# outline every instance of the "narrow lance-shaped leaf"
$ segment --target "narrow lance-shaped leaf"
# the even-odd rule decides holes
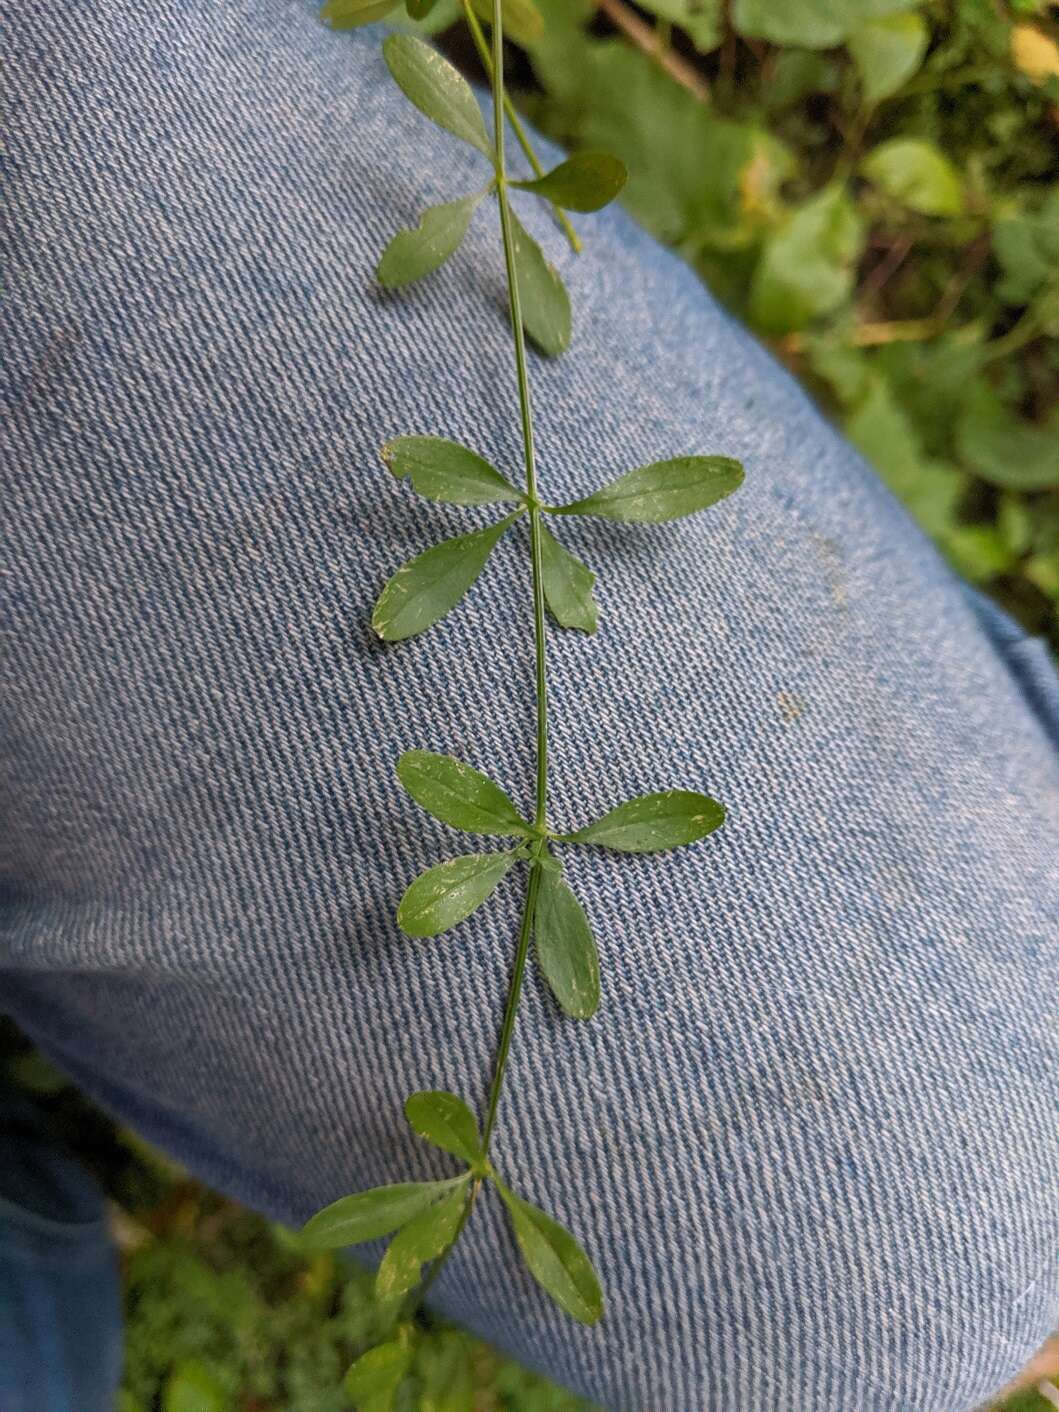
[[[588,567],[561,544],[541,521],[543,588],[548,609],[559,624],[564,627],[578,629],[590,634],[595,633],[598,623],[598,611],[592,590],[597,577]]]
[[[472,217],[484,194],[478,193],[457,200],[427,208],[423,213],[416,228],[398,232],[388,244],[377,266],[376,275],[382,285],[389,288],[399,287],[432,273],[449,259],[463,240]]]
[[[405,1293],[418,1284],[423,1263],[440,1256],[455,1238],[467,1199],[466,1184],[469,1179],[468,1173],[459,1187],[440,1201],[420,1213],[394,1236],[378,1268],[375,1285],[376,1297],[381,1300],[389,1300]]]
[[[329,0],[321,9],[321,18],[336,30],[347,30],[383,19],[396,7],[397,0]]]
[[[735,491],[743,483],[744,471],[739,461],[723,456],[689,456],[647,465],[629,472],[585,498],[553,509],[553,513],[563,515],[593,515],[613,520],[658,523],[683,517],[708,507]]]
[[[672,790],[641,796],[617,807],[599,819],[574,833],[562,836],[560,841],[591,844],[622,852],[643,853],[662,851],[694,842],[706,836],[723,823],[726,811],[718,802],[700,793],[682,790]]]
[[[396,1395],[403,1380],[411,1368],[414,1352],[410,1346],[392,1341],[370,1349],[354,1362],[348,1371],[343,1382],[344,1390],[359,1412],[392,1412]]]
[[[623,163],[611,154],[598,152],[578,153],[537,179],[511,183],[514,187],[544,198],[561,207],[581,212],[594,212],[604,207],[618,195],[627,180],[627,172]]]
[[[310,1218],[302,1230],[302,1244],[309,1249],[331,1249],[371,1240],[387,1234],[401,1226],[430,1204],[446,1194],[461,1178],[437,1182],[401,1183],[372,1189],[339,1199]]]
[[[456,828],[478,834],[496,836],[528,836],[530,831],[506,793],[488,777],[472,767],[447,755],[417,749],[404,752],[397,763],[398,780],[414,800],[435,817]]]
[[[397,923],[411,937],[427,937],[442,933],[466,918],[484,902],[518,859],[514,852],[495,854],[474,854],[461,856],[431,868],[419,876],[407,889],[397,911]]]
[[[544,30],[544,19],[532,0],[503,0],[502,17],[505,36],[524,48],[531,46],[542,37]],[[493,0],[472,0],[473,7],[481,19],[491,25],[493,20]]]
[[[456,1095],[446,1091],[425,1091],[412,1094],[405,1102],[404,1109],[407,1120],[417,1135],[473,1166],[483,1158],[478,1125],[474,1115],[465,1102]]]
[[[534,917],[534,931],[538,963],[557,1001],[565,1012],[575,1018],[588,1019],[598,1009],[600,994],[600,977],[597,947],[586,915],[578,899],[559,873],[545,870],[539,886]]]
[[[571,315],[569,299],[564,285],[556,270],[547,262],[540,247],[512,213],[515,266],[521,303],[522,321],[527,335],[543,353],[553,357],[561,353],[569,346],[571,334]]]
[[[572,1317],[585,1324],[595,1324],[603,1315],[603,1298],[598,1279],[586,1254],[571,1233],[540,1209],[523,1200],[497,1180],[497,1188],[509,1212],[517,1243],[532,1274],[551,1297]]]
[[[409,477],[416,492],[431,500],[462,505],[475,505],[502,502],[520,502],[523,497],[488,461],[459,443],[437,436],[401,436],[385,444],[381,450],[382,459],[395,478]]]
[[[398,569],[385,586],[373,612],[372,627],[384,641],[398,641],[416,635],[436,623],[459,602],[480,574],[491,551],[520,512],[516,511],[495,525],[447,540],[421,554]]]
[[[383,54],[392,76],[409,100],[435,123],[476,148],[493,162],[494,155],[481,110],[470,86],[454,66],[429,44],[411,34],[390,35],[383,44]]]

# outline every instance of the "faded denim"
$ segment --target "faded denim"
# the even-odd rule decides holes
[[[424,207],[485,183],[482,158],[430,125],[391,85],[373,32],[350,39],[323,30],[307,0],[105,0],[79,5],[0,0],[0,60],[5,84],[0,459],[3,498],[0,866],[7,894],[0,949],[4,1003],[36,1041],[94,1097],[225,1192],[288,1222],[359,1186],[451,1171],[451,1161],[409,1136],[399,1106],[410,1088],[448,1086],[480,1102],[488,1082],[521,899],[514,874],[476,919],[436,942],[403,939],[392,916],[406,881],[468,841],[425,817],[395,786],[393,762],[410,745],[450,751],[494,773],[524,802],[532,791],[532,662],[526,538],[512,531],[462,607],[425,637],[387,649],[368,630],[372,599],[395,566],[440,537],[484,523],[488,512],[429,505],[384,473],[377,447],[397,432],[439,432],[467,441],[517,475],[517,415],[495,211],[484,204],[452,265],[404,296],[380,293],[370,271],[388,237]],[[729,806],[729,824],[703,844],[660,860],[571,851],[568,869],[601,941],[605,997],[596,1022],[564,1020],[533,977],[518,1030],[496,1157],[513,1182],[576,1230],[605,1274],[608,1316],[588,1332],[551,1307],[519,1267],[495,1201],[485,1202],[436,1290],[438,1308],[610,1408],[661,1412],[961,1412],[1013,1374],[1051,1327],[1059,1304],[1059,1062],[1054,1003],[1059,942],[1057,687],[1043,652],[958,582],[880,483],[755,342],[718,310],[691,273],[617,211],[583,222],[587,251],[577,259],[529,197],[519,210],[569,282],[576,319],[571,352],[532,367],[545,495],[572,498],[634,464],[696,449],[741,457],[747,486],[715,510],[669,526],[563,523],[562,538],[601,574],[599,635],[552,634],[553,817],[570,826],[635,792],[674,785],[708,789]]]

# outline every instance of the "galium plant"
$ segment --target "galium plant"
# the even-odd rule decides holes
[[[530,179],[512,180],[506,166],[503,25],[511,1],[489,0],[492,33],[488,52],[471,4],[465,13],[486,54],[493,95],[492,134],[470,86],[452,65],[418,36],[391,34],[382,47],[390,74],[423,115],[476,149],[488,165],[488,181],[479,191],[425,211],[417,228],[394,236],[376,270],[381,283],[396,287],[433,272],[455,252],[481,202],[495,199],[505,263],[525,480],[519,487],[479,453],[439,436],[405,435],[386,443],[381,456],[391,473],[428,499],[455,506],[511,506],[492,525],[444,540],[397,569],[377,600],[372,622],[380,638],[392,643],[424,632],[453,610],[481,574],[498,540],[522,521],[528,526],[535,659],[536,781],[534,807],[525,815],[501,786],[471,765],[429,750],[409,750],[397,762],[397,780],[422,808],[457,831],[507,841],[501,850],[469,852],[434,865],[408,885],[396,911],[398,926],[412,938],[433,937],[458,925],[483,905],[509,872],[526,869],[525,899],[483,1126],[462,1098],[444,1091],[414,1092],[405,1103],[405,1116],[418,1136],[454,1157],[462,1170],[442,1181],[410,1181],[348,1195],[316,1214],[304,1228],[310,1247],[339,1247],[393,1235],[375,1279],[383,1301],[421,1300],[454,1248],[485,1187],[494,1191],[507,1210],[517,1246],[538,1284],[572,1317],[588,1325],[601,1319],[605,1301],[590,1259],[570,1231],[511,1189],[492,1160],[492,1146],[531,942],[541,974],[559,1006],[572,1019],[589,1020],[601,1001],[599,958],[589,919],[563,875],[562,852],[574,845],[622,853],[654,853],[697,842],[722,825],[724,807],[698,790],[672,788],[629,800],[573,830],[556,830],[549,814],[547,612],[562,627],[594,633],[598,617],[593,572],[562,545],[547,523],[578,515],[657,524],[706,509],[736,489],[744,476],[739,462],[720,455],[689,455],[642,465],[572,503],[553,505],[541,498],[535,451],[526,336],[546,355],[559,355],[570,340],[570,303],[559,277],[511,209],[512,192],[523,192],[567,210],[596,211],[619,193],[626,175],[619,161],[603,153],[581,153]],[[370,1412],[387,1412],[412,1359],[411,1346],[398,1336],[364,1354],[347,1375],[346,1391]],[[373,18],[393,6],[334,0],[327,9],[338,24]],[[421,17],[430,0],[407,0],[409,13]]]

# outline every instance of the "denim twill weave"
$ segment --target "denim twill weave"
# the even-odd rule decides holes
[[[526,535],[516,527],[460,609],[427,636],[386,649],[368,629],[373,598],[394,567],[441,536],[485,523],[489,512],[428,505],[384,473],[377,447],[398,432],[439,432],[466,441],[517,475],[518,424],[495,209],[483,204],[464,247],[444,271],[399,298],[377,290],[370,270],[393,230],[488,179],[481,157],[427,123],[387,78],[376,34],[331,35],[305,0],[104,0],[75,6],[0,0],[0,61],[4,77],[0,470],[3,491],[0,860],[6,900],[0,951],[4,1005],[86,1090],[220,1188],[288,1222],[359,1186],[452,1170],[406,1131],[400,1104],[410,1088],[443,1086],[483,1100],[515,938],[522,882],[514,874],[477,917],[440,941],[410,942],[394,926],[394,903],[417,870],[469,846],[399,792],[392,764],[411,745],[449,751],[493,773],[524,803],[532,797],[532,647]],[[1054,1322],[1059,1301],[1056,981],[1059,905],[1055,683],[1040,653],[963,589],[880,484],[760,348],[619,210],[585,222],[586,253],[572,257],[544,211],[520,197],[520,212],[569,282],[576,322],[570,353],[532,366],[544,495],[571,499],[634,464],[694,450],[739,456],[748,468],[745,489],[709,513],[663,527],[564,521],[558,533],[601,574],[598,637],[552,634],[554,819],[571,827],[635,792],[669,786],[705,788],[728,805],[729,823],[702,845],[659,860],[570,850],[569,874],[599,934],[604,976],[602,1015],[588,1026],[563,1019],[533,978],[517,1032],[496,1157],[513,1182],[577,1231],[606,1277],[608,1315],[587,1332],[553,1309],[519,1267],[495,1201],[484,1202],[436,1290],[439,1308],[611,1408],[657,1412],[960,1412],[1014,1372]]]

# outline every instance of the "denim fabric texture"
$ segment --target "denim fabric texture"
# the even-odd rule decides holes
[[[56,1135],[30,1105],[0,1092],[0,1407],[5,1412],[113,1412],[121,1357],[120,1297],[116,1257],[108,1234],[103,1197],[92,1181],[61,1149]]]
[[[460,608],[423,638],[385,648],[368,627],[374,597],[395,566],[440,538],[487,522],[490,513],[425,503],[384,472],[377,448],[399,432],[438,432],[466,442],[518,476],[518,421],[496,210],[484,203],[451,265],[402,296],[379,291],[371,272],[385,241],[427,206],[485,185],[484,160],[419,115],[385,73],[378,33],[330,34],[308,0],[103,0],[76,5],[0,0],[0,65],[4,80],[0,469],[3,497],[0,866],[5,892],[0,958],[4,1007],[91,1095],[219,1188],[289,1223],[362,1185],[449,1174],[452,1162],[409,1135],[400,1106],[412,1088],[449,1087],[480,1104],[487,1089],[524,887],[516,872],[477,916],[438,941],[409,941],[395,927],[394,904],[417,871],[470,845],[418,809],[395,784],[394,760],[412,745],[450,752],[492,773],[524,804],[533,796],[533,684],[527,541],[517,525]],[[704,843],[661,859],[569,850],[568,870],[601,943],[604,1002],[592,1024],[567,1021],[531,976],[498,1125],[497,1165],[580,1236],[606,1280],[607,1317],[588,1331],[555,1310],[520,1266],[496,1201],[485,1200],[435,1290],[437,1308],[565,1383],[625,1412],[962,1412],[1015,1372],[1053,1325],[1059,1306],[1059,1055],[1054,1008],[1059,950],[1059,786],[1055,681],[1043,656],[958,582],[880,483],[761,348],[714,304],[693,275],[617,210],[581,222],[587,250],[575,258],[541,207],[525,196],[518,210],[570,286],[576,326],[568,355],[531,364],[544,496],[570,499],[636,464],[694,450],[738,456],[748,469],[743,490],[706,514],[660,527],[565,521],[557,531],[600,575],[598,636],[552,633],[553,820],[571,828],[635,793],[672,786],[707,789],[729,807],[729,823]]]

